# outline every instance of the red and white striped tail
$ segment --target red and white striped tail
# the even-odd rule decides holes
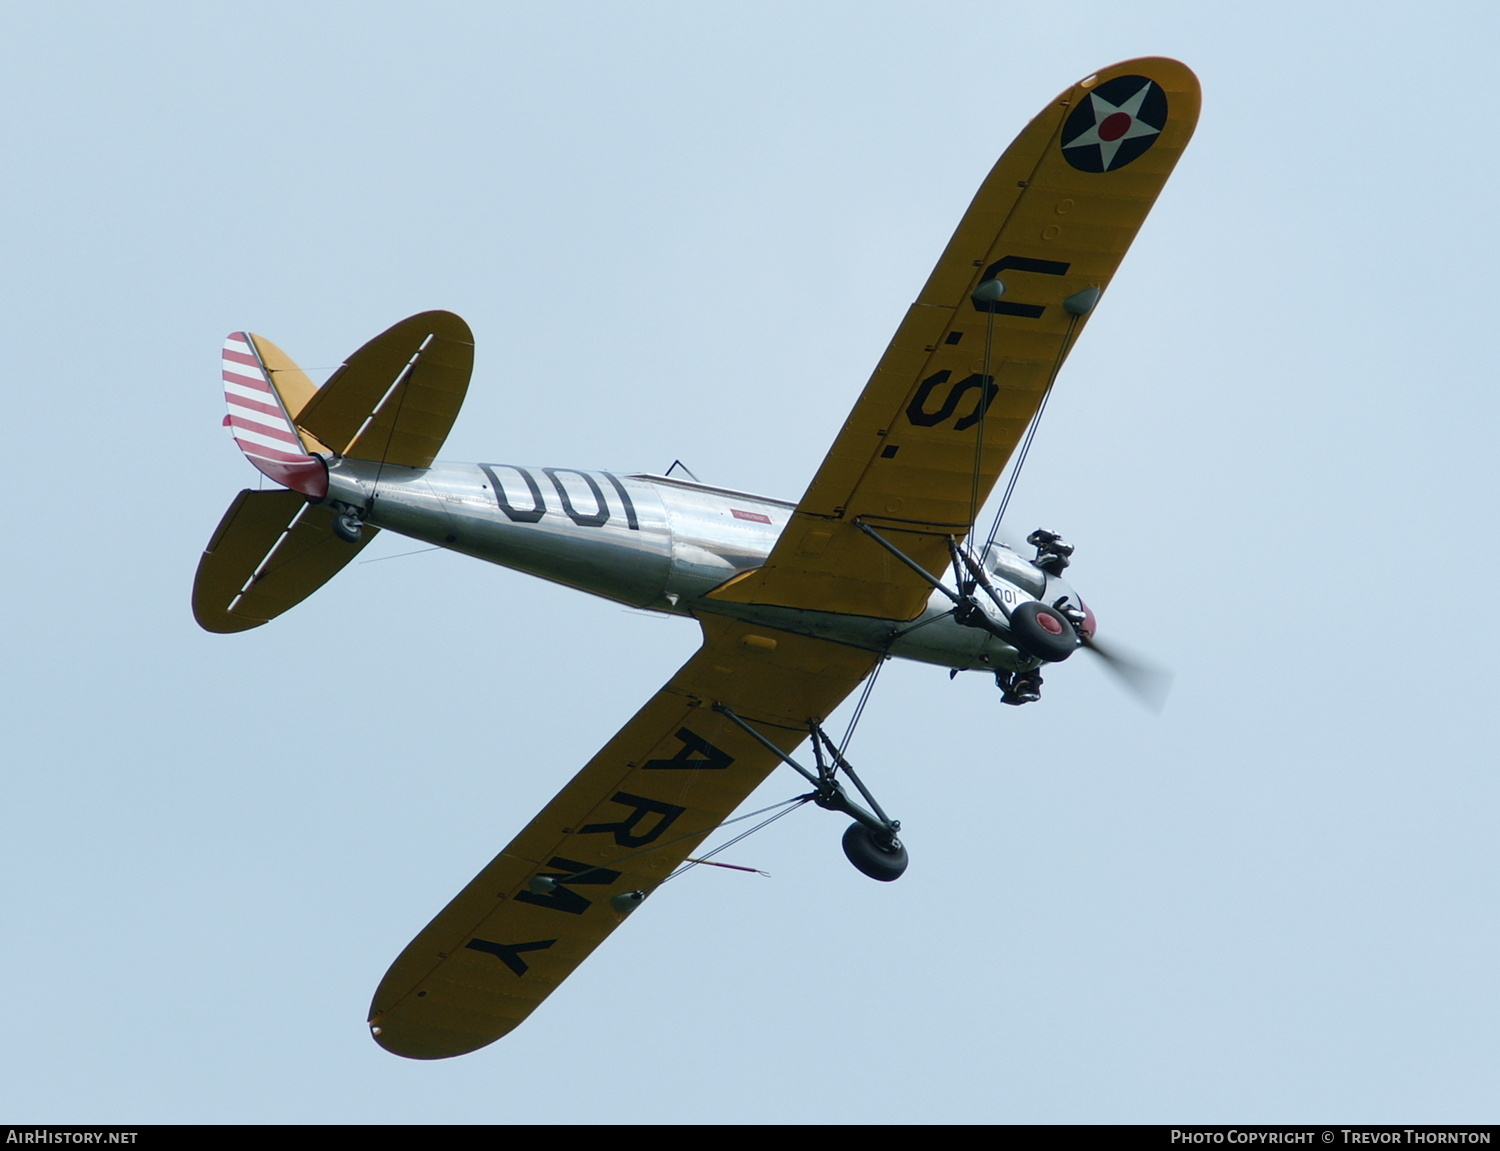
[[[223,377],[228,413],[224,421],[238,446],[257,469],[276,482],[318,500],[327,495],[327,471],[322,459],[309,454],[270,379],[249,332],[234,332],[225,339],[222,355]]]

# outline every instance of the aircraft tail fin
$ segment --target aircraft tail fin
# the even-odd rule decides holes
[[[222,355],[224,388],[228,411],[223,423],[255,468],[289,490],[241,492],[223,517],[199,563],[191,602],[197,623],[212,632],[236,632],[259,626],[296,605],[339,572],[379,531],[368,524],[355,544],[333,534],[334,508],[322,503],[328,492],[328,458],[343,456],[414,468],[429,467],[444,442],[464,399],[473,365],[473,336],[464,320],[449,312],[430,311],[407,318],[360,347],[320,389],[274,343],[250,332],[235,332],[225,339]]]
[[[299,385],[305,381],[311,386],[305,375],[275,346],[247,332],[233,332],[225,339],[222,352],[222,375],[228,412],[223,421],[243,453],[258,470],[278,483],[317,500],[326,496],[328,483],[325,463],[311,452],[326,449],[314,438],[304,440],[293,419],[309,398]],[[268,357],[280,370],[276,381],[267,365]]]

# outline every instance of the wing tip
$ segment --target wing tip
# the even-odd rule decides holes
[[[1188,96],[1195,100],[1201,99],[1201,85],[1195,72],[1186,64],[1174,58],[1162,56],[1147,56],[1125,60],[1100,69],[1079,81],[1076,87],[1087,91],[1118,75],[1140,74],[1148,76],[1169,92],[1179,97]]]
[[[500,1034],[485,1036],[406,1021],[393,1025],[380,1017],[368,1022],[371,1038],[385,1051],[403,1058],[422,1061],[433,1061],[457,1057],[471,1053],[495,1042],[509,1032],[519,1021],[514,1022]]]

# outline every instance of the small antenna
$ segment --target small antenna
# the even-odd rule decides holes
[[[666,477],[671,477],[675,469],[680,469],[694,481],[699,483],[703,482],[685,465],[679,460],[674,459],[673,463],[664,473]]]

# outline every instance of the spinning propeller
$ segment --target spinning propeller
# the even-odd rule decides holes
[[[1147,659],[1114,640],[1102,644],[1096,637],[1096,627],[1092,612],[1088,612],[1087,622],[1080,622],[1076,629],[1079,645],[1096,655],[1108,673],[1143,705],[1155,714],[1160,714],[1169,695],[1174,676],[1171,671]],[[1033,563],[1045,567],[1049,566],[1044,558],[1047,547],[1055,543],[1062,551],[1062,557],[1050,566],[1059,572],[1067,566],[1067,558],[1073,550],[1052,533],[1039,529],[1023,542],[997,522],[991,532],[989,548],[997,538],[1005,548],[1019,556],[1023,547],[1030,545],[1037,546],[1038,554]]]
[[[1105,669],[1129,692],[1154,714],[1161,714],[1175,676],[1170,671],[1134,655],[1125,655],[1118,644],[1113,641],[1107,646],[1086,635],[1081,635],[1082,646],[1094,653],[1102,662]]]

